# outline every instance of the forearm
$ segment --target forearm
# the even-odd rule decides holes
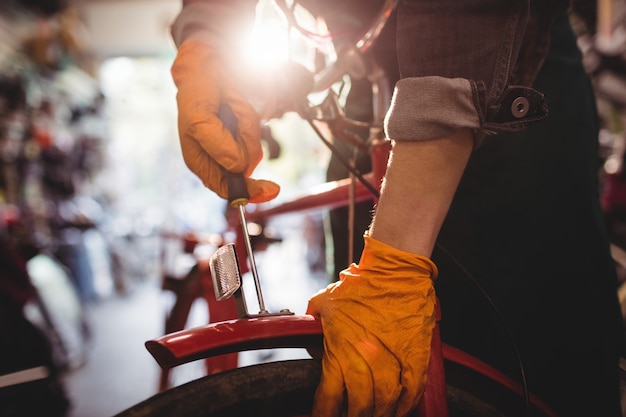
[[[444,220],[474,145],[472,131],[464,128],[447,137],[429,141],[405,142],[396,142],[388,168],[380,199],[370,231],[372,237],[398,249],[427,257],[431,255],[438,233]]]

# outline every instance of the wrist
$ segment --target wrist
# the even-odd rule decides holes
[[[422,276],[426,276],[435,281],[438,274],[438,269],[432,260],[427,257],[398,249],[388,244],[374,238],[367,234],[364,235],[365,245],[359,264],[359,269],[366,269],[384,272],[385,274],[397,276],[404,275],[413,276],[417,275]]]

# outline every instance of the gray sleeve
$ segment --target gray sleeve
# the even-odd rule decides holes
[[[257,0],[208,0],[204,1],[197,1],[184,6],[171,27],[171,36],[177,48],[184,41],[191,38],[202,40],[217,48],[230,48],[237,42],[238,38],[253,27]]]
[[[471,85],[468,80],[458,78],[452,79],[434,76],[428,77],[406,78],[399,81],[396,85],[392,102],[386,117],[385,124],[386,133],[389,139],[401,141],[418,141],[438,139],[449,135],[455,131],[464,128],[469,128],[475,130],[481,127],[480,119],[476,108]]]

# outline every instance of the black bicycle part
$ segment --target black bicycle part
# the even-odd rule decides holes
[[[322,133],[315,125],[311,119],[306,119],[310,126],[319,138],[329,149],[337,159],[354,177],[358,179],[361,184],[377,199],[381,196],[379,190],[366,180],[363,174],[347,160],[327,138]]]
[[[235,416],[278,417],[287,417],[308,415],[311,411],[314,394],[321,375],[321,361],[317,359],[301,359],[260,364],[231,370],[201,378],[160,393],[116,415],[115,417],[231,417]],[[518,417],[525,414],[519,408],[519,396],[496,382],[460,365],[446,364],[447,396],[450,417]],[[532,416],[544,416],[539,410],[533,409]]]

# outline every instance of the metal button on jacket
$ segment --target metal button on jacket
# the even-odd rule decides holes
[[[519,119],[524,117],[528,112],[530,106],[528,98],[523,97],[519,97],[514,99],[511,105],[511,112],[514,117]]]

